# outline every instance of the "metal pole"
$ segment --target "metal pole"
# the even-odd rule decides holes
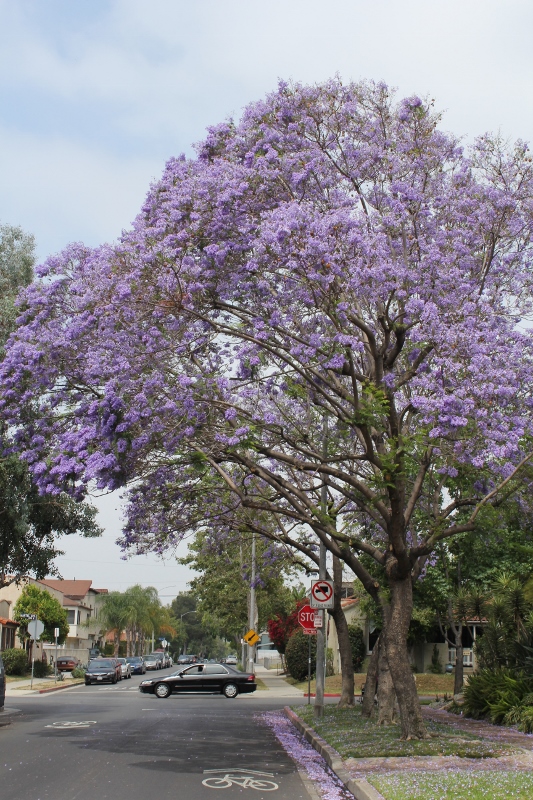
[[[56,683],[57,681],[57,657],[58,657],[57,653],[58,643],[58,638],[56,634],[55,637],[55,656],[54,677]]]
[[[33,687],[34,673],[34,644],[32,639],[31,641],[31,653],[32,663],[31,678],[30,689],[34,688]]]
[[[311,640],[311,636],[312,635],[308,634],[308,706],[311,701],[311,694],[310,690],[311,686],[311,665],[312,655]]]
[[[251,573],[250,598],[249,621],[249,629],[255,629],[255,591],[256,569],[256,535],[254,531],[252,535]],[[251,645],[248,645],[248,664],[250,673],[254,671],[254,653],[255,647]]]
[[[325,666],[325,614],[324,609],[320,609],[316,612],[322,617],[322,626],[317,628],[316,677],[316,687],[314,709],[314,716],[318,718],[322,717],[324,713]],[[319,579],[324,580],[327,574],[326,553],[326,548],[321,540],[319,551]],[[322,514],[327,514],[327,487],[325,484],[325,479],[323,474],[322,478],[323,484],[321,488],[321,508]],[[327,454],[327,419],[324,415],[323,426],[323,440],[322,445],[324,459]]]

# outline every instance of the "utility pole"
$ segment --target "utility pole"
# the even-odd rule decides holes
[[[316,687],[314,709],[314,715],[317,719],[323,717],[324,711],[325,667],[325,613],[324,609],[318,609],[315,613],[320,615],[322,619],[322,625],[318,627],[316,635],[317,639],[316,662]],[[326,552],[326,548],[322,541],[320,541],[319,552],[319,579],[324,580],[327,574]],[[324,475],[322,475],[323,484],[321,488],[321,510],[324,515],[327,514],[327,488]],[[322,444],[323,458],[325,459],[327,455],[327,419],[324,414],[323,427],[323,440]]]
[[[256,594],[255,590],[256,572],[256,535],[253,531],[252,536],[251,572],[250,598],[249,619],[249,629],[255,629],[255,616]],[[248,664],[250,673],[254,671],[254,656],[255,646],[251,645],[248,645]]]

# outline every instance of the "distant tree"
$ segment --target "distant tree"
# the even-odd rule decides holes
[[[54,629],[59,628],[58,644],[63,644],[70,628],[67,622],[67,613],[59,601],[48,591],[33,584],[28,584],[24,588],[13,609],[13,618],[21,624],[19,636],[26,640],[30,638],[27,629],[28,623],[22,615],[27,614],[35,614],[44,625],[44,631],[39,640],[44,641],[54,641]]]

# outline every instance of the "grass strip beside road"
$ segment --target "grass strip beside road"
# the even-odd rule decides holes
[[[400,736],[400,729],[398,725],[383,727],[377,726],[375,722],[362,717],[360,707],[340,709],[334,706],[325,706],[323,719],[314,719],[312,704],[293,708],[300,718],[314,729],[318,735],[339,752],[343,759],[356,758],[429,756],[456,756],[460,758],[495,758],[515,751],[508,745],[483,739],[448,725],[427,720],[427,726],[433,738],[426,740],[401,741]]]
[[[419,695],[433,695],[442,697],[446,692],[449,696],[453,695],[454,683],[454,676],[447,674],[433,674],[419,673],[414,675]],[[325,685],[325,692],[336,694],[341,692],[342,675],[335,675],[326,678]],[[361,686],[365,683],[366,677],[366,673],[355,673],[354,678],[356,695],[361,692]],[[287,676],[286,680],[302,691],[307,692],[307,681],[296,681]],[[316,682],[314,678],[311,682],[311,692],[315,694],[316,688]]]
[[[533,796],[533,774],[525,772],[493,771],[483,773],[461,770],[448,770],[444,769],[436,773],[420,771],[381,776],[373,775],[366,779],[388,800],[457,800],[462,797],[473,800],[530,800]]]

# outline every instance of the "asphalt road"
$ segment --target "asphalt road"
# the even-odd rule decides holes
[[[260,691],[231,700],[215,695],[174,695],[164,701],[138,691],[141,675],[112,686],[83,686],[46,695],[9,698],[7,705],[19,708],[24,712],[9,725],[0,728],[0,797],[5,800],[190,800],[241,797],[257,800],[265,796],[278,800],[310,800],[310,796],[294,764],[272,733],[258,718],[259,712],[282,707],[283,700],[269,699],[268,694]],[[267,792],[260,781],[269,781]],[[157,674],[169,674],[172,669]]]

